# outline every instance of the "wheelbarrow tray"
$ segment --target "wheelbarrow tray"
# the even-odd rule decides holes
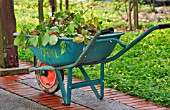
[[[75,62],[83,51],[86,46],[86,44],[73,42],[73,39],[71,38],[59,38],[58,43],[57,41],[56,45],[52,46],[48,44],[46,46],[38,47],[29,46],[29,48],[41,62],[45,63],[45,64],[58,67],[59,66],[67,65]],[[122,34],[125,34],[122,32],[116,32],[112,34],[101,35],[94,45],[90,50],[82,62],[83,64],[100,60],[105,59],[111,54],[115,47],[117,42],[116,42],[111,38],[114,38],[119,39]],[[65,41],[66,45],[65,50],[66,52],[62,54],[60,44],[63,41]],[[94,36],[89,36],[92,37]]]

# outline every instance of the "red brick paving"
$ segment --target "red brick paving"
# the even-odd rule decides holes
[[[0,88],[2,88],[6,90],[16,94],[34,101],[40,103],[53,109],[62,110],[66,110],[64,109],[71,110],[90,110],[90,108],[87,108],[83,106],[76,104],[72,102],[70,106],[64,106],[63,103],[63,99],[60,97],[56,96],[52,94],[48,94],[34,88],[27,85],[23,84],[17,81],[20,80],[32,78],[35,78],[35,74],[33,73],[29,73],[31,74],[16,75],[12,76],[8,76],[0,77]],[[144,100],[137,97],[128,95],[116,90],[109,88],[105,88],[105,97],[108,98],[109,98],[117,102],[124,104],[128,106],[142,110],[170,110],[170,108],[163,107],[155,104],[155,103]],[[91,88],[89,87],[85,87],[83,88],[79,88],[90,92],[92,92]],[[82,81],[82,80],[75,78],[73,78],[73,83]],[[27,64],[22,62],[20,62],[20,65],[24,67],[25,66],[27,66]],[[66,75],[64,81],[66,84],[67,79]],[[99,86],[96,86],[97,89],[99,89]]]

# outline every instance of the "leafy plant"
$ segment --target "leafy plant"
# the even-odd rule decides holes
[[[25,49],[21,47],[18,48],[18,53],[19,59],[25,61],[29,62],[33,62],[33,54],[29,49]]]
[[[87,11],[74,11],[72,12],[69,10],[65,11],[59,12],[54,13],[54,16],[49,19],[45,22],[37,26],[34,30],[30,31],[26,30],[27,31],[21,31],[20,35],[15,38],[14,45],[19,46],[21,46],[20,45],[25,47],[30,46],[44,46],[48,44],[53,45],[55,45],[58,41],[59,38],[65,37],[69,38],[73,38],[73,42],[80,43],[84,42],[85,43],[87,44],[89,40],[88,36],[91,36],[95,34],[101,27],[99,23],[98,22],[98,18],[96,17],[92,17],[92,19],[88,20],[84,15],[84,13]],[[26,39],[25,36],[26,36],[28,37]],[[27,35],[29,35],[31,36],[27,36]]]

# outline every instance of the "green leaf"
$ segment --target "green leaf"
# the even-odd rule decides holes
[[[83,35],[85,36],[86,34],[87,36],[88,30],[81,29],[83,30],[81,30],[82,34]]]
[[[80,14],[83,15],[84,14],[83,10],[80,10]]]
[[[50,31],[51,30],[55,31],[53,32],[58,32],[59,34],[59,29],[56,27],[51,27]]]
[[[71,22],[68,28],[69,28],[71,32],[74,32],[75,28],[74,30],[74,24],[75,23]]]
[[[51,35],[49,38],[49,44],[51,45],[55,45],[58,41],[58,37],[55,35]]]
[[[37,26],[36,29],[39,33],[43,33],[43,35],[46,31],[46,26],[45,26],[41,24]]]
[[[66,10],[65,12],[68,16],[69,15],[71,14],[70,10]]]
[[[22,45],[25,40],[26,34],[23,33],[23,31],[21,31],[20,35],[15,38],[14,40],[14,44],[15,46],[19,46]]]
[[[79,22],[80,18],[80,14],[76,14],[75,18],[74,16],[74,20],[77,24]]]
[[[64,54],[66,51],[65,46],[66,48],[66,42],[64,41],[63,40],[60,44],[61,50],[61,54]]]
[[[80,18],[80,22],[83,23],[85,23],[85,19],[84,18]]]
[[[74,25],[75,28],[78,28],[79,25],[76,23]]]
[[[47,33],[43,34],[45,35],[41,37],[43,38],[40,40],[42,40],[42,44],[43,46],[47,45],[47,44],[49,41],[49,36],[50,36],[48,31],[45,32]]]
[[[58,18],[58,20],[62,22],[64,19],[62,18]]]
[[[64,12],[57,12],[53,14],[55,15],[54,16],[57,18],[62,17],[63,13]]]
[[[38,46],[42,46],[42,40],[43,34],[41,32],[38,38]]]
[[[71,22],[68,26],[67,29],[68,34],[72,34],[76,31],[75,30],[74,26],[75,24]]]
[[[38,43],[38,36],[36,35],[34,36],[29,37],[28,42],[28,44],[36,47]]]
[[[98,18],[96,17],[94,17],[94,24],[98,24]]]

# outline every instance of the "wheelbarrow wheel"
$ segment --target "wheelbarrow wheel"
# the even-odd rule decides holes
[[[56,92],[60,89],[59,84],[57,79],[57,75],[55,71],[53,70],[46,70],[44,71],[36,71],[36,79],[39,86],[44,92],[52,94]],[[64,79],[64,70],[60,70],[60,71],[62,78],[62,82]],[[45,66],[47,65],[41,62],[36,66]]]

